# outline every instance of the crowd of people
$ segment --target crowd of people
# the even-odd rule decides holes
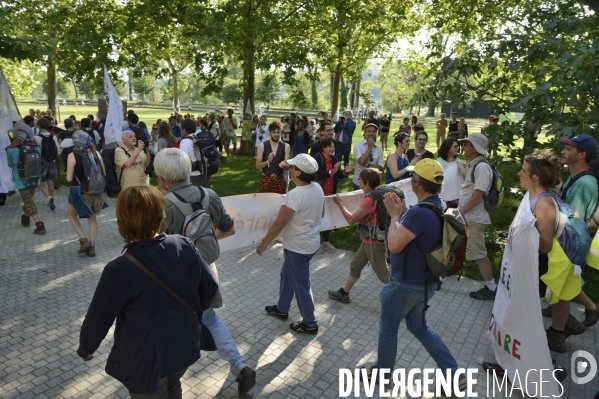
[[[53,190],[60,187],[60,168],[65,168],[69,185],[67,216],[81,243],[77,253],[96,256],[97,216],[106,205],[106,191],[93,189],[104,180],[107,192],[111,173],[121,188],[116,203],[117,229],[127,242],[125,255],[110,262],[104,270],[82,326],[78,356],[89,362],[116,318],[115,341],[105,370],[124,384],[134,398],[181,398],[181,376],[200,356],[200,350],[213,350],[230,363],[241,396],[255,385],[256,372],[246,364],[225,324],[214,310],[222,306],[217,269],[218,241],[235,234],[233,220],[211,187],[210,153],[220,160],[236,157],[238,121],[229,109],[226,116],[211,114],[197,120],[193,115],[174,115],[148,126],[131,110],[123,123],[121,144],[105,142],[103,118],[65,118],[64,128],[58,127],[50,111],[43,115],[32,110],[30,115],[14,125],[6,151],[6,163],[0,162],[0,205],[4,205],[8,193],[17,188],[24,204],[21,224],[26,228],[34,219],[36,235],[47,232],[32,198],[39,186],[51,211],[57,209]],[[293,332],[316,335],[319,331],[310,281],[310,261],[316,253],[337,251],[330,241],[330,231],[319,231],[324,212],[324,196],[336,195],[338,183],[352,176],[353,188],[367,194],[356,209],[348,209],[338,195],[333,199],[349,225],[376,226],[380,214],[371,193],[385,180],[385,185],[408,178],[419,205],[425,202],[443,212],[449,206],[458,208],[469,225],[466,259],[476,263],[485,282],[482,288],[469,294],[473,300],[495,300],[497,285],[486,249],[485,230],[492,223],[483,201],[491,189],[493,170],[487,160],[489,141],[485,133],[468,133],[466,123],[454,113],[448,121],[443,114],[436,124],[438,153],[427,150],[428,135],[418,117],[406,118],[393,136],[395,150],[384,156],[390,132],[391,114],[378,118],[372,110],[361,125],[363,139],[353,144],[358,126],[350,109],[335,123],[325,113],[320,121],[293,113],[269,124],[265,114],[252,118],[252,155],[260,172],[259,192],[287,194],[275,220],[255,250],[260,256],[282,232],[283,258],[278,302],[264,307],[267,314],[287,321],[294,296],[302,319],[289,325]],[[441,369],[457,373],[458,364],[444,342],[426,322],[426,304],[443,282],[429,271],[425,255],[440,245],[443,234],[439,213],[427,206],[406,207],[406,201],[391,193],[384,194],[384,204],[389,217],[387,245],[370,234],[360,234],[361,245],[349,265],[349,275],[343,287],[328,291],[329,298],[350,304],[350,293],[367,263],[384,285],[379,295],[381,304],[377,362],[368,371],[395,368],[399,325],[403,320]],[[549,149],[526,156],[518,176],[532,198],[540,236],[539,276],[546,274],[549,267],[547,255],[553,244],[556,203],[568,203],[585,221],[593,216],[599,197],[595,175],[583,175],[598,152],[597,141],[588,135],[562,140],[565,146],[561,159],[570,170],[559,197],[546,195],[560,185],[560,162]],[[553,319],[547,334],[549,350],[567,352],[567,336],[581,334],[599,320],[598,309],[581,288],[574,298],[562,298],[543,314]],[[440,198],[446,166],[455,162],[461,182],[460,196],[447,203]],[[570,315],[571,299],[576,299],[587,308],[583,322]],[[40,171],[30,171],[28,157],[40,159]],[[188,239],[204,228],[203,244]],[[88,219],[89,230],[86,236],[79,219]],[[158,189],[149,185],[151,175],[157,176]],[[467,383],[464,375],[458,375],[461,388]],[[539,283],[539,292],[543,297],[547,287]]]

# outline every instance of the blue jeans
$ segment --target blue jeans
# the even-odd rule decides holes
[[[378,359],[373,368],[386,368],[393,371],[396,359],[399,323],[405,318],[408,331],[418,339],[441,370],[452,369],[452,377],[458,369],[457,363],[442,340],[427,324],[423,313],[424,307],[424,286],[401,283],[392,279],[384,287],[380,293],[381,311],[379,326]],[[430,300],[435,292],[436,282],[428,285],[428,299]]]
[[[309,262],[314,254],[307,255],[298,253],[284,249],[284,262],[281,270],[280,293],[277,309],[283,312],[287,313],[290,308],[291,302],[295,294],[299,310],[305,324],[311,327],[318,326],[314,313],[315,308],[310,283]]]
[[[337,148],[340,152],[343,158],[343,166],[349,165],[348,164],[351,151],[351,148],[352,144],[350,143],[337,143]]]
[[[231,366],[231,372],[236,378],[246,365],[244,357],[240,354],[234,341],[230,333],[225,325],[215,312],[213,308],[209,308],[203,312],[202,323],[208,328],[214,339],[217,348],[217,352],[222,359],[228,361]]]

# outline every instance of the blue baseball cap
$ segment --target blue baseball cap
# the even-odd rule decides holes
[[[568,138],[561,138],[560,140],[565,144],[577,147],[588,154],[594,156],[597,154],[599,147],[596,140],[591,136],[585,134],[581,134],[570,139]]]

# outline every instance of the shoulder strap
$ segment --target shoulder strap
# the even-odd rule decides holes
[[[545,191],[538,194],[531,200],[530,205],[532,213],[535,213],[536,209],[536,205],[539,199],[546,196],[552,198],[554,203],[556,207],[556,216],[554,224],[554,232],[557,232],[559,225],[560,215],[560,207],[561,201],[559,197],[553,193]]]
[[[148,269],[132,255],[127,251],[123,256],[129,260],[142,271],[147,275],[155,282],[165,291],[175,299],[189,309],[194,315],[199,320],[199,314],[191,305],[175,292],[161,280],[153,273]]]
[[[171,192],[166,193],[165,198],[171,201],[179,210],[184,216],[186,216],[193,212],[193,210],[192,206],[187,203],[184,199],[177,194],[171,191]]]
[[[474,165],[471,172],[471,180],[473,184],[475,183],[475,179],[474,174],[476,167],[481,163],[486,163],[490,165],[488,161],[484,158],[475,164]]]
[[[442,209],[438,206],[430,202],[424,201],[426,202],[421,202],[417,204],[417,206],[422,207],[424,207],[432,210],[440,216],[443,217],[443,213]]]
[[[567,192],[578,179],[585,176],[590,175],[591,175],[597,178],[599,184],[599,179],[597,175],[590,170],[586,170],[586,171],[581,172],[574,177],[570,176],[570,180],[569,180],[567,185],[560,190],[560,198],[565,201],[566,194]]]

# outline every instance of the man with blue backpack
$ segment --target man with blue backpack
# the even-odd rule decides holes
[[[591,219],[596,210],[599,199],[599,193],[597,175],[589,170],[588,164],[594,159],[597,154],[599,148],[596,140],[588,135],[582,134],[572,138],[561,138],[561,141],[566,145],[562,153],[562,162],[568,166],[570,174],[563,184],[560,193],[561,199],[571,207],[574,211],[578,212],[583,220],[587,221]],[[599,307],[582,291],[575,299],[585,306],[585,319],[582,323],[585,327],[590,327],[596,324],[599,319]],[[544,311],[544,316],[550,317],[552,312],[551,307]]]
[[[8,167],[12,168],[14,182],[24,203],[23,208],[24,213],[21,218],[21,223],[23,227],[29,227],[31,217],[37,226],[33,233],[42,235],[46,233],[45,225],[39,218],[33,198],[37,188],[40,183],[42,172],[41,151],[39,145],[30,138],[32,134],[31,127],[21,122],[17,122],[14,127],[14,142],[6,148]]]

